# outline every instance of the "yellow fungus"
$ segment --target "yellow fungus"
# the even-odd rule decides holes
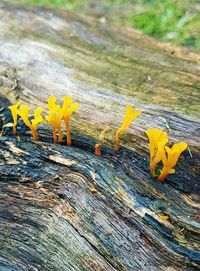
[[[19,115],[22,119],[26,125],[27,126],[29,127],[32,133],[33,139],[33,140],[37,141],[38,139],[37,128],[38,124],[42,122],[43,120],[43,116],[42,118],[41,114],[43,110],[43,109],[39,107],[35,110],[33,119],[30,122],[28,118],[29,111],[29,107],[25,105],[23,105],[19,108],[18,113]]]
[[[100,141],[100,143],[96,143],[95,146],[95,155],[100,156],[101,156],[101,147],[104,141],[105,136],[105,132],[107,131],[109,127],[107,126],[106,126],[103,131],[101,131],[99,139]]]
[[[159,181],[164,181],[167,175],[175,173],[175,169],[173,169],[177,162],[179,157],[183,151],[187,148],[188,144],[184,142],[180,142],[180,143],[175,144],[170,148],[166,146],[165,148],[165,152],[163,152],[162,157],[163,166],[162,171],[158,178]]]
[[[60,107],[60,105],[57,105],[56,102],[56,97],[54,96],[50,96],[48,99],[48,103],[49,115],[45,118],[52,127],[53,133],[54,144],[55,143],[58,141],[60,143],[62,142],[62,138],[61,123],[63,116],[63,111]],[[56,134],[58,131],[58,139],[57,141],[57,136]]]
[[[60,106],[56,104],[56,102],[57,98],[55,96],[51,96],[48,98],[48,102],[47,106],[49,110],[49,111],[54,110],[59,110],[60,108]]]
[[[9,106],[8,107],[10,110],[12,115],[13,121],[13,133],[16,134],[17,119],[18,113],[18,108],[20,104],[19,100],[16,104]]]
[[[167,215],[160,215],[159,218],[163,220],[168,220],[169,218],[169,216]]]
[[[77,102],[73,102],[73,99],[71,97],[65,96],[63,98],[63,106],[61,110],[62,110],[63,114],[63,118],[65,125],[66,128],[67,144],[69,146],[71,145],[71,141],[70,126],[70,119],[73,112],[79,108],[79,104]]]
[[[168,136],[166,132],[157,128],[151,128],[147,130],[146,133],[149,139],[150,160],[150,170],[153,177],[153,175],[158,163],[161,161],[163,152],[164,152],[164,147],[168,141]]]
[[[158,176],[158,181],[164,181],[167,175],[175,173],[175,169],[173,168],[176,164],[180,155],[188,147],[187,143],[183,142],[178,143],[173,145],[172,148],[167,147],[166,145],[168,141],[168,136],[166,132],[157,128],[152,128],[145,131],[149,139],[150,161],[150,171],[153,176]],[[62,135],[61,124],[63,119],[66,127],[67,145],[71,145],[70,124],[70,119],[73,112],[79,108],[79,104],[73,101],[72,97],[64,96],[63,99],[63,103],[62,107],[56,103],[56,96],[51,96],[48,100],[48,104],[49,114],[46,118],[50,125],[52,125],[54,142],[62,142]],[[9,107],[13,119],[13,123],[7,123],[2,127],[13,127],[13,133],[16,133],[17,120],[18,114],[24,122],[30,129],[32,133],[34,140],[38,140],[37,128],[38,124],[42,122],[43,118],[41,114],[43,110],[39,107],[35,110],[34,115],[31,121],[29,120],[28,115],[29,111],[29,107],[25,105],[20,106],[20,101]],[[115,151],[117,152],[119,150],[121,133],[123,133],[129,126],[133,120],[141,114],[141,110],[137,111],[130,105],[127,105],[126,111],[121,127],[117,129],[116,136]],[[101,155],[101,147],[103,143],[105,131],[102,131],[100,137],[100,142],[95,145],[95,155]],[[121,197],[126,197],[125,192],[121,189],[119,189],[118,192]],[[163,166],[161,171],[159,167],[157,171],[156,170],[158,165],[162,160]],[[170,218],[164,215],[159,217],[165,221]],[[0,137],[3,133],[3,130],[1,130]],[[20,137],[18,135],[18,141],[20,141]],[[57,138],[57,132],[58,134],[58,141]]]
[[[167,133],[157,128],[151,128],[146,131],[146,133],[149,139],[150,159],[150,170],[152,175],[154,176],[156,168],[158,163],[162,160],[163,166],[162,170],[158,178],[159,181],[164,181],[164,180],[168,174],[172,174],[175,173],[175,169],[173,169],[177,162],[179,157],[183,151],[187,148],[187,143],[183,142],[177,143],[179,144],[174,144],[172,148],[170,149],[169,147],[165,146],[168,141],[168,137]]]
[[[67,145],[71,145],[70,125],[70,119],[73,112],[78,109],[79,105],[78,103],[74,103],[72,98],[67,96],[63,96],[63,104],[61,108],[60,105],[56,104],[56,98],[55,96],[51,96],[48,100],[48,104],[49,114],[46,118],[46,119],[52,127],[53,131],[53,134],[54,142],[58,142],[61,143],[62,141],[62,136],[61,123],[63,119],[66,127]],[[58,133],[58,139],[57,141],[57,137],[56,133]]]
[[[116,138],[115,148],[115,152],[117,152],[119,151],[120,141],[120,137],[121,133],[125,131],[129,126],[133,120],[141,114],[141,113],[140,109],[139,111],[135,111],[133,107],[131,105],[127,105],[126,112],[121,126],[117,131],[115,136]]]
[[[100,156],[101,156],[101,145],[102,144],[98,143],[96,144],[95,145],[95,155]]]

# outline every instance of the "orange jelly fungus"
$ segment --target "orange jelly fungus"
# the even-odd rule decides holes
[[[63,98],[63,105],[62,109],[63,113],[63,119],[65,124],[66,130],[67,141],[67,145],[69,146],[71,145],[71,141],[70,126],[70,119],[73,112],[79,108],[79,104],[77,102],[73,102],[73,99],[71,97],[65,96]]]
[[[55,96],[51,96],[48,100],[48,104],[49,114],[46,118],[46,119],[51,126],[52,125],[54,142],[58,142],[61,143],[62,141],[62,135],[61,124],[63,119],[66,127],[67,145],[71,145],[70,125],[70,119],[73,112],[79,108],[79,104],[77,102],[73,102],[73,98],[66,96],[63,97],[63,105],[61,108],[60,105],[56,104],[56,98]],[[58,134],[58,141],[57,138],[57,132]]]
[[[20,104],[19,100],[16,104],[9,106],[8,107],[10,110],[12,115],[13,121],[13,133],[16,134],[17,119],[18,113],[18,108]]]
[[[100,141],[100,143],[96,143],[95,146],[95,155],[100,156],[101,156],[101,147],[104,142],[105,134],[105,133],[108,129],[110,127],[106,126],[103,131],[101,131],[99,139]]]
[[[162,158],[162,154],[164,151],[164,147],[168,141],[168,136],[166,132],[157,128],[151,128],[146,131],[146,133],[149,139],[150,160],[150,167],[151,175],[153,176],[156,169],[157,165],[161,160]]]
[[[173,169],[177,162],[179,157],[184,150],[188,147],[188,144],[184,142],[180,142],[180,143],[175,144],[170,148],[166,146],[165,149],[165,150],[162,155],[162,159],[163,165],[162,171],[158,178],[159,181],[163,182],[168,174],[171,174],[175,173],[175,169]]]
[[[97,143],[96,145],[95,143],[95,155],[97,156],[101,156],[101,143]]]
[[[62,138],[61,123],[63,116],[63,112],[60,107],[61,106],[56,104],[56,99],[58,99],[54,96],[52,96],[48,98],[48,104],[49,114],[46,118],[46,119],[51,126],[52,126],[53,134],[54,143],[58,142],[57,141],[60,143],[62,142]],[[57,132],[58,134],[58,141],[57,139]]]
[[[34,114],[34,118],[30,121],[29,122],[28,115],[29,111],[29,107],[25,105],[23,105],[19,108],[18,113],[19,115],[22,119],[26,125],[27,126],[29,127],[32,133],[33,139],[33,140],[37,141],[38,139],[37,128],[38,124],[42,122],[43,120],[43,116],[42,118],[41,114],[43,110],[43,109],[39,107],[35,110]]]
[[[133,120],[141,114],[141,113],[140,109],[139,111],[135,111],[133,107],[131,105],[127,105],[126,112],[121,126],[117,131],[115,136],[116,140],[115,147],[114,149],[116,153],[117,152],[119,151],[120,141],[120,137],[121,133],[125,131],[129,126]]]

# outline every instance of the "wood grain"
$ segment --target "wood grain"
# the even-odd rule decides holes
[[[132,271],[141,270],[177,270],[200,270],[200,225],[198,217],[200,210],[200,125],[199,121],[200,83],[200,56],[186,50],[159,43],[146,37],[134,30],[114,28],[104,24],[99,25],[91,18],[56,10],[14,4],[8,1],[1,1],[0,9],[0,131],[4,123],[11,121],[7,106],[19,99],[33,109],[39,105],[45,109],[48,96],[55,94],[60,102],[63,95],[70,95],[80,103],[80,110],[74,115],[72,123],[72,146],[53,144],[51,131],[47,124],[39,127],[39,142],[31,141],[30,133],[19,121],[18,130],[20,141],[7,129],[0,142],[0,270],[95,270],[128,270]],[[176,168],[176,174],[170,176],[165,183],[160,183],[150,177],[149,169],[148,141],[144,131],[151,127],[158,127],[168,131],[172,143],[184,140],[189,144],[190,151],[185,151]],[[129,102],[143,112],[122,137],[122,148],[116,156],[113,151],[115,129],[120,126],[126,106]],[[99,141],[100,132],[105,129],[105,141],[101,157],[94,156],[94,145]],[[169,215],[169,220],[160,219],[161,215]]]

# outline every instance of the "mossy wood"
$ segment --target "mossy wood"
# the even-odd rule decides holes
[[[92,19],[60,11],[20,5],[0,1],[0,126],[12,120],[7,106],[19,99],[33,110],[38,105],[46,109],[47,98],[51,95],[56,95],[61,102],[63,95],[70,95],[80,103],[80,110],[72,117],[72,147],[67,147],[65,143],[54,145],[50,127],[46,124],[39,126],[39,142],[32,141],[31,134],[20,121],[16,131],[20,137],[12,135],[11,128],[6,128],[4,134],[0,139],[0,270],[29,270],[80,271],[85,270],[104,271],[146,270],[189,271],[200,270],[200,125],[199,121],[200,113],[200,56],[179,48],[164,45],[142,35],[134,30],[113,28],[104,24],[98,24]],[[144,131],[152,126],[167,130],[172,143],[184,140],[189,144],[189,150],[185,151],[178,163],[175,174],[168,177],[164,184],[154,180],[149,174],[149,164],[148,141]],[[114,135],[121,122],[128,102],[143,112],[121,138],[122,146],[118,154],[113,153]],[[94,156],[94,145],[99,142],[100,132],[105,130],[105,140],[101,156]]]

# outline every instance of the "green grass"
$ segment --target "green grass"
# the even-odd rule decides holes
[[[95,16],[102,21],[117,25],[133,27],[141,30],[145,33],[158,39],[164,41],[168,41],[176,45],[181,45],[190,47],[200,52],[200,3],[196,0],[16,0],[24,3],[42,5],[52,7],[62,8],[89,15]]]
[[[143,1],[144,5],[146,5],[147,9],[141,13],[131,15],[131,21],[133,26],[144,31],[147,34],[161,40],[166,41],[170,41],[177,45],[181,45],[192,46],[200,52],[200,13],[192,9],[192,5],[194,5],[196,1],[176,1],[156,0],[151,1]]]
[[[76,2],[80,2],[82,1],[70,0],[20,0],[17,2],[23,2],[29,4],[34,4],[43,6],[52,7],[67,9],[74,10],[76,6]]]

